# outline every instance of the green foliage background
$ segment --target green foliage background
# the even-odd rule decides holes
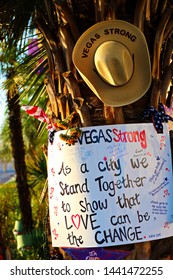
[[[39,203],[40,195],[42,191],[40,184],[31,189],[32,200],[32,206],[34,226],[34,231],[37,233],[34,239],[35,241],[32,248],[30,248],[27,250],[17,250],[17,243],[14,236],[13,232],[14,226],[16,220],[20,220],[20,212],[18,195],[15,182],[10,182],[5,184],[0,185],[0,196],[1,200],[0,215],[0,223],[1,233],[4,239],[4,243],[9,250],[11,255],[11,259],[26,259],[30,260],[31,259],[35,260],[40,259],[45,259],[45,245],[46,247],[44,236],[44,226],[43,222],[45,218],[46,213],[47,205],[46,201]]]

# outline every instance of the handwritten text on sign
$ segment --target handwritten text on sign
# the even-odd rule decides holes
[[[164,124],[164,134],[157,134],[152,124],[130,124],[126,125],[119,125],[103,126],[83,128],[83,132],[75,145],[69,146],[59,139],[59,132],[56,133],[53,144],[49,144],[48,153],[49,206],[52,238],[53,246],[64,247],[100,247],[140,242],[167,237],[172,235],[173,225],[173,188],[171,155],[169,137],[167,126]]]

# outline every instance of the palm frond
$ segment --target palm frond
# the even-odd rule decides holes
[[[30,188],[39,187],[42,189],[44,185],[47,178],[47,167],[45,158],[43,154],[39,155],[34,155],[30,160],[27,165],[28,179],[29,185],[32,187]]]
[[[27,30],[29,30],[32,26],[32,17],[34,17],[35,11],[35,6],[37,2],[41,2],[42,1],[29,0],[31,1],[21,0],[23,1],[13,0],[1,0],[0,8],[1,14],[1,21],[0,19],[1,27],[0,34],[5,40],[9,47],[13,45],[17,45],[17,43],[19,40],[22,47],[22,42],[20,41]]]

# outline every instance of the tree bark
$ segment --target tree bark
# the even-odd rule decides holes
[[[9,113],[9,124],[10,128],[11,136],[12,151],[14,160],[14,165],[16,173],[16,182],[19,198],[19,202],[21,213],[21,218],[23,226],[26,231],[30,231],[32,228],[32,214],[31,203],[30,190],[27,181],[27,175],[25,161],[25,154],[23,138],[22,133],[22,129],[20,113],[19,96],[16,92],[12,94],[10,91],[8,91],[7,98]]]

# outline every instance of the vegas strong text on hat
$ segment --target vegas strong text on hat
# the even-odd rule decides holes
[[[84,32],[78,40],[73,51],[73,61],[80,74],[86,83],[97,96],[101,99],[104,104],[115,107],[127,105],[140,99],[146,92],[148,90],[151,83],[151,74],[150,59],[146,40],[143,33],[134,25],[121,20],[110,20],[101,22],[94,25]]]

